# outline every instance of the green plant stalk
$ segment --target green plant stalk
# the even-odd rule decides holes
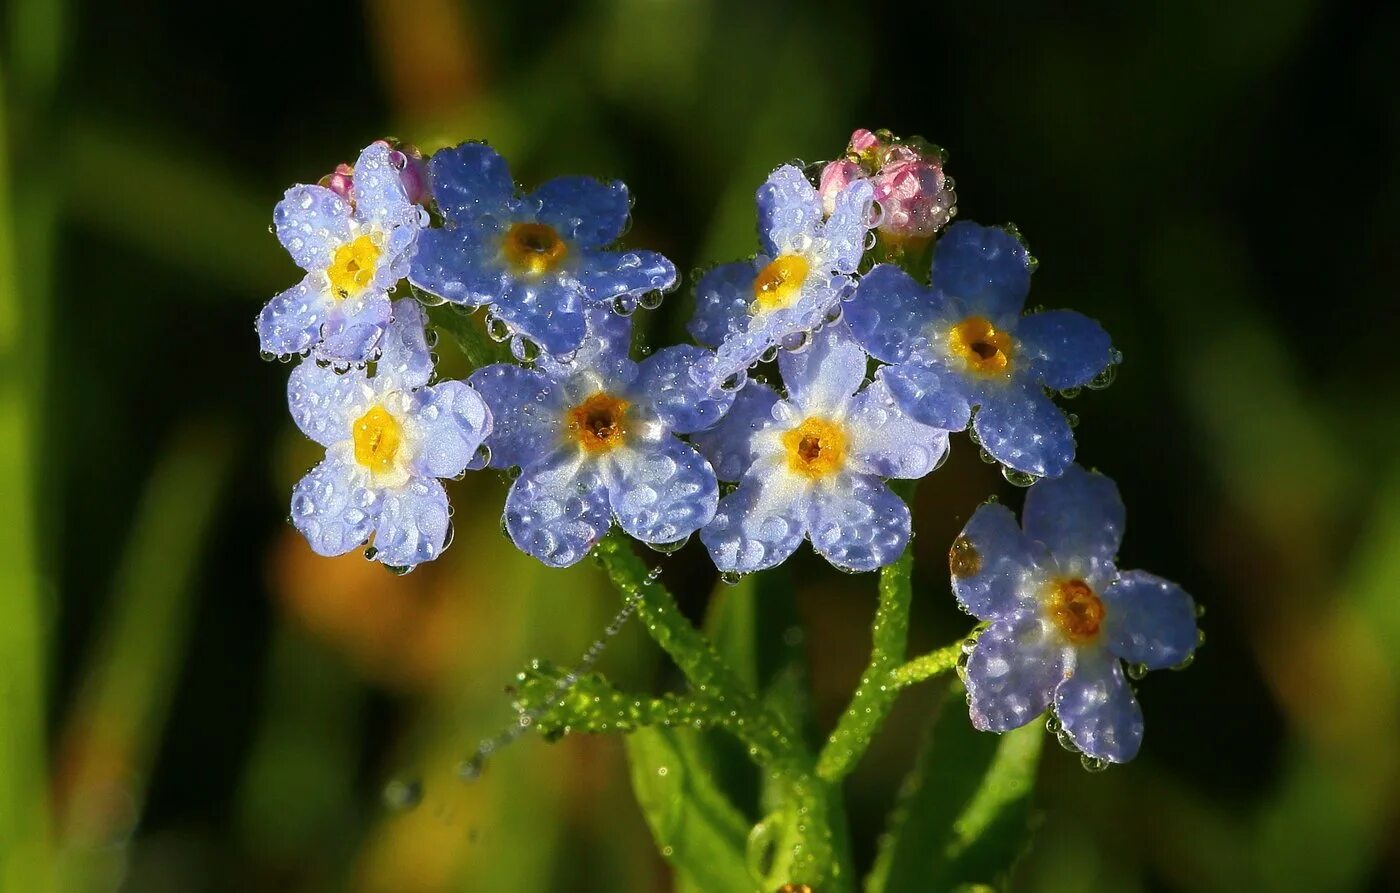
[[[795,730],[783,718],[764,706],[722,659],[712,644],[680,611],[669,591],[657,582],[620,532],[615,530],[600,542],[594,553],[625,600],[634,601],[650,635],[675,662],[698,695],[732,716],[732,732],[745,744],[756,763],[771,774],[779,789],[785,792],[793,834],[788,879],[838,893],[849,889],[851,871],[836,862],[833,840],[830,789],[813,771],[812,761]]]
[[[898,690],[945,673],[955,668],[963,652],[963,641],[959,641],[915,658],[891,670],[887,677],[887,685],[894,690]]]
[[[872,644],[871,657],[848,706],[822,749],[817,765],[818,776],[829,782],[838,782],[850,772],[868,748],[872,737],[884,720],[893,704],[897,690],[889,681],[890,672],[903,661],[906,653],[912,585],[913,558],[911,549],[907,549],[894,563],[882,569],[880,574],[878,603],[872,627]]]

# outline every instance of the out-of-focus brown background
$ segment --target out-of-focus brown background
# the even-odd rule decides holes
[[[453,771],[475,742],[512,719],[505,684],[533,656],[571,664],[609,620],[617,604],[592,565],[552,572],[517,554],[497,530],[504,480],[488,472],[452,485],[457,536],[445,559],[399,579],[358,558],[316,559],[285,521],[289,487],[318,456],[284,413],[285,366],[260,362],[250,323],[261,302],[299,275],[266,229],[284,187],[316,178],[388,133],[431,149],[467,138],[490,139],[526,184],[571,172],[625,178],[637,199],[631,243],[665,250],[684,269],[753,252],[753,189],[775,164],[835,156],[858,125],[921,134],[948,148],[962,218],[1019,224],[1040,262],[1031,302],[1077,308],[1103,320],[1127,359],[1113,388],[1074,400],[1082,458],[1117,478],[1131,508],[1123,562],[1181,580],[1206,607],[1207,645],[1189,672],[1154,674],[1141,685],[1149,731],[1139,760],[1094,776],[1053,747],[1042,764],[1039,833],[1012,886],[1022,891],[1346,891],[1400,887],[1396,815],[1400,768],[1400,365],[1395,359],[1400,140],[1400,8],[1324,2],[859,5],[645,0],[519,4],[421,0],[229,4],[9,0],[4,9],[0,207],[0,506],[6,536],[0,599],[0,888],[25,893],[53,866],[65,891],[666,891],[671,881],[631,797],[621,743],[611,738],[521,739],[468,786]],[[965,630],[947,589],[943,551],[972,508],[992,491],[1016,507],[1021,498],[958,437],[952,460],[919,489],[915,645],[933,648]],[[821,722],[831,723],[854,685],[866,648],[874,578],[845,576],[808,557],[795,568]],[[907,694],[846,791],[863,866],[939,690],[933,686]],[[627,686],[662,691],[678,679],[635,627],[610,646],[601,666]],[[702,613],[714,576],[695,546],[661,562],[689,612]],[[653,344],[679,337],[690,300],[684,290],[647,318]]]

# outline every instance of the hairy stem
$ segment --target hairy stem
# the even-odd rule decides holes
[[[911,550],[907,549],[893,564],[881,569],[879,584],[879,600],[872,628],[872,649],[870,659],[853,697],[822,750],[817,766],[819,776],[829,782],[837,782],[849,774],[869,746],[873,734],[883,722],[892,706],[897,690],[889,681],[890,673],[903,661],[907,645],[913,562]]]
[[[626,537],[615,529],[595,548],[595,554],[624,599],[637,601],[637,611],[652,638],[667,652],[686,677],[696,695],[730,716],[725,726],[748,747],[750,757],[774,779],[789,805],[792,836],[789,880],[838,891],[850,889],[850,872],[835,862],[831,814],[831,789],[814,773],[811,758],[802,745],[799,735],[784,718],[763,705],[723,660],[707,637],[682,615],[673,597],[634,553]]]
[[[889,687],[898,690],[949,671],[955,668],[963,651],[963,641],[956,642],[910,660],[906,663],[891,670],[887,677]]]

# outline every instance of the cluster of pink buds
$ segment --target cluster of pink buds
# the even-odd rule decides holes
[[[410,201],[425,206],[431,199],[428,168],[419,148],[389,138],[375,141],[376,145],[383,145],[390,149],[390,163],[400,171],[400,178]],[[333,172],[320,179],[320,184],[338,194],[348,202],[353,203],[353,167],[346,163],[339,163]]]
[[[821,172],[820,191],[828,214],[833,210],[834,197],[854,180],[870,179],[874,188],[874,197],[884,211],[877,230],[882,239],[896,247],[924,244],[956,214],[954,183],[943,171],[944,152],[918,138],[903,140],[884,130],[874,131],[860,129],[853,132],[845,157],[831,162]]]

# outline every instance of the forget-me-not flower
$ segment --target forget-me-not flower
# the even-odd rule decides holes
[[[445,381],[429,387],[433,363],[425,341],[423,312],[414,300],[398,300],[373,377],[361,368],[340,374],[309,359],[294,369],[287,388],[291,415],[304,433],[327,448],[326,458],[296,485],[291,502],[291,519],[317,553],[330,556],[345,553],[373,538],[373,557],[389,566],[408,567],[436,558],[447,545],[450,512],[446,492],[438,479],[461,475],[492,428],[491,415],[484,400],[463,381]]]
[[[557,355],[578,349],[586,334],[585,310],[597,304],[671,289],[677,281],[674,264],[658,252],[606,250],[626,229],[631,208],[626,185],[579,176],[559,177],[546,182],[527,197],[518,195],[503,157],[484,144],[469,143],[435,152],[429,163],[433,195],[447,225],[424,231],[410,274],[411,283],[446,300],[471,307],[490,305],[490,312],[516,334]]]
[[[366,147],[353,167],[353,202],[325,186],[299,185],[289,190],[274,211],[274,229],[279,239],[306,275],[299,284],[275,297],[261,310],[256,326],[264,353],[283,357],[314,351],[316,358],[343,366],[372,360],[391,317],[390,289],[408,273],[409,260],[427,214],[410,201],[394,163],[394,150],[382,141]]]
[[[951,225],[936,245],[931,288],[925,288],[894,265],[877,265],[863,279],[843,313],[857,339],[875,358],[894,365],[884,372],[894,399],[917,420],[953,431],[966,429],[975,406],[974,430],[983,448],[1004,465],[1033,476],[1059,476],[1072,462],[1076,448],[1068,419],[1043,391],[1076,388],[1089,383],[1115,360],[1110,339],[1096,321],[1070,310],[1052,310],[1020,315],[1030,286],[1031,261],[1023,244],[1007,230],[964,222]]]
[[[775,566],[792,554],[805,537],[833,566],[852,571],[869,571],[895,561],[910,537],[910,513],[906,504],[885,485],[883,478],[919,478],[935,469],[947,451],[948,433],[913,421],[892,401],[883,379],[864,385],[868,358],[839,321],[817,332],[805,351],[780,353],[778,361],[788,398],[753,380],[746,384],[727,416],[713,428],[692,438],[715,466],[721,478],[740,481],[738,489],[721,500],[713,521],[700,534],[721,572],[744,573]]]
[[[713,517],[719,487],[712,467],[697,450],[674,435],[713,426],[732,402],[733,395],[708,395],[687,372],[707,351],[689,344],[664,348],[637,364],[627,357],[631,320],[602,308],[589,311],[589,337],[566,363],[544,356],[536,369],[501,363],[478,370],[469,379],[490,404],[497,424],[488,443],[492,467],[522,469],[506,497],[506,529],[517,547],[548,565],[562,568],[583,559],[615,522],[630,536],[656,546],[678,545]]]
[[[759,231],[763,253],[752,260],[723,264],[709,271],[696,286],[696,311],[689,331],[700,343],[717,348],[714,360],[696,371],[696,377],[713,385],[730,382],[741,386],[746,369],[775,349],[796,346],[840,310],[841,302],[854,284],[853,276],[864,252],[871,219],[873,186],[863,179],[849,184],[834,197],[832,214],[825,216],[821,197],[799,168],[788,164],[775,170],[758,190]]]
[[[977,640],[964,669],[972,722],[980,730],[1004,731],[1027,724],[1053,703],[1063,731],[1080,751],[1096,759],[1123,763],[1138,753],[1143,731],[1142,711],[1124,674],[1123,662],[1146,669],[1171,668],[1192,656],[1198,640],[1194,602],[1178,585],[1143,571],[1118,571],[1115,562],[1125,522],[1125,508],[1111,479],[1072,464],[1062,477],[1039,481],[1027,492],[1021,528],[1009,509],[989,503],[978,508],[949,552],[952,581],[957,600],[974,616],[991,624]]]

